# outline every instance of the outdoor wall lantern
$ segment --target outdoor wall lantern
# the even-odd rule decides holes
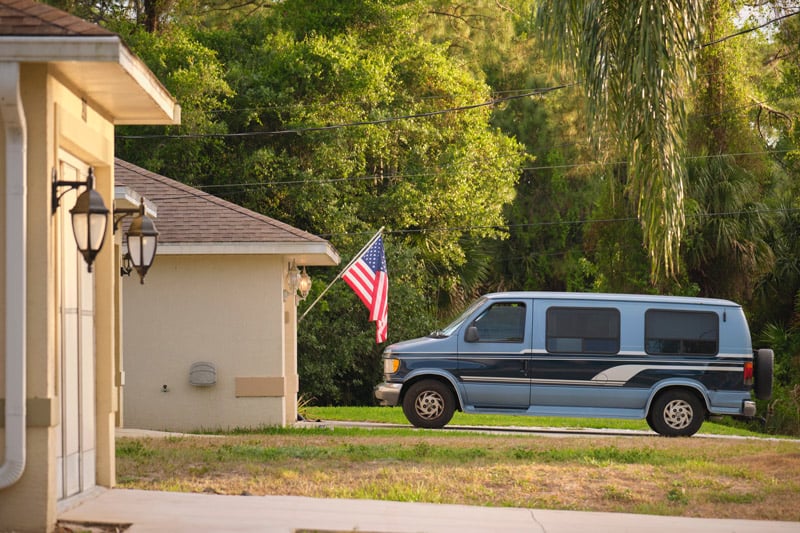
[[[287,284],[289,287],[291,292],[284,295],[286,297],[293,293],[299,295],[301,301],[306,299],[310,291],[312,285],[310,276],[308,275],[304,265],[302,271],[299,270],[294,260],[291,261],[287,275]]]
[[[129,275],[132,269],[136,270],[140,277],[140,283],[143,284],[147,272],[152,265],[156,253],[159,233],[156,228],[155,224],[145,213],[145,207],[144,198],[142,198],[139,208],[123,208],[114,210],[115,219],[114,224],[115,232],[121,220],[130,214],[136,214],[129,227],[126,236],[127,253],[123,257],[123,262],[121,269],[121,275]]]
[[[94,185],[94,177],[93,170],[90,166],[86,182],[58,180],[56,169],[52,169],[51,210],[51,214],[55,214],[60,204],[60,200],[67,191],[85,186],[86,190],[79,195],[74,207],[70,210],[74,237],[78,248],[87,263],[88,271],[92,272],[92,263],[103,246],[109,212],[105,205],[101,195],[93,189]],[[64,191],[59,193],[60,187],[69,187]]]

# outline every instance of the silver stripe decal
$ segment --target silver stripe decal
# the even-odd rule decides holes
[[[752,360],[753,358],[752,353],[745,354],[725,353],[720,353],[715,357],[725,359],[725,358],[732,359],[748,359]]]
[[[709,372],[738,372],[742,371],[742,367],[732,367],[710,366],[706,365],[700,366],[678,365],[620,365],[602,371],[593,377],[591,381],[606,382],[618,382],[625,383],[638,374],[646,370],[689,370]]]
[[[450,356],[450,359],[467,356],[494,355],[500,354],[521,355],[547,355],[557,359],[562,358],[589,357],[593,359],[597,359],[605,357],[611,359],[617,359],[621,357],[638,357],[657,360],[669,357],[714,357],[718,359],[746,359],[750,360],[753,358],[752,354],[721,353],[714,356],[681,356],[680,354],[660,355],[651,355],[644,352],[620,352],[616,354],[576,354],[550,353],[544,350],[537,350],[528,349],[517,352],[462,352],[460,354],[448,351],[440,352],[428,352],[419,355],[400,352],[393,352],[389,356],[395,358],[399,357],[413,359],[425,358],[431,355],[441,355]]]
[[[475,382],[498,383],[507,383],[530,384],[531,380],[524,378],[514,378],[492,377],[484,377],[462,376],[461,380],[465,382]]]
[[[720,353],[716,355],[669,354],[651,354],[641,351],[621,351],[613,354],[603,353],[578,353],[572,354],[559,352],[552,353],[542,349],[530,349],[523,352],[524,353],[534,355],[545,355],[555,357],[587,357],[596,358],[607,357],[611,358],[630,357],[639,357],[651,359],[656,359],[670,357],[695,357],[699,358],[703,357],[710,358],[712,357],[720,359],[753,359],[752,354]]]
[[[611,382],[595,382],[587,380],[566,380],[544,379],[532,379],[531,384],[550,385],[559,385],[602,386],[621,386],[625,383]]]

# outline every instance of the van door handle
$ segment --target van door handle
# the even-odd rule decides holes
[[[522,362],[522,366],[521,373],[527,375],[528,369],[528,360],[523,360]]]

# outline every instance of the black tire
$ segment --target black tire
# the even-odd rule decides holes
[[[655,431],[653,432],[658,432],[655,426],[654,426],[652,414],[652,408],[651,411],[647,414],[646,419],[646,421],[651,430]]]
[[[760,400],[767,400],[771,398],[773,387],[774,353],[772,349],[760,349],[755,353],[754,370],[754,389],[756,398]]]
[[[440,428],[446,425],[451,419],[455,410],[455,398],[450,388],[442,382],[434,380],[425,380],[413,384],[405,394],[403,401],[403,412],[410,423],[416,427],[427,428]]]
[[[705,419],[706,411],[702,401],[692,392],[680,389],[666,391],[658,396],[653,402],[648,418],[648,422],[652,429],[661,435],[669,437],[690,436],[697,432]]]

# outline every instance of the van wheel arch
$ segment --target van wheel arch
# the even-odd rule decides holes
[[[659,390],[652,399],[646,416],[646,420],[650,428],[661,435],[669,437],[690,436],[697,432],[709,413],[705,398],[701,392],[693,387],[679,386],[673,386]]]
[[[456,411],[463,411],[462,407],[460,403],[460,397],[452,382],[443,376],[432,374],[426,375],[419,375],[403,383],[398,401],[398,405],[402,405],[405,399],[406,394],[411,387],[416,383],[422,380],[434,380],[439,381],[449,387],[452,394],[455,400],[455,407]]]

